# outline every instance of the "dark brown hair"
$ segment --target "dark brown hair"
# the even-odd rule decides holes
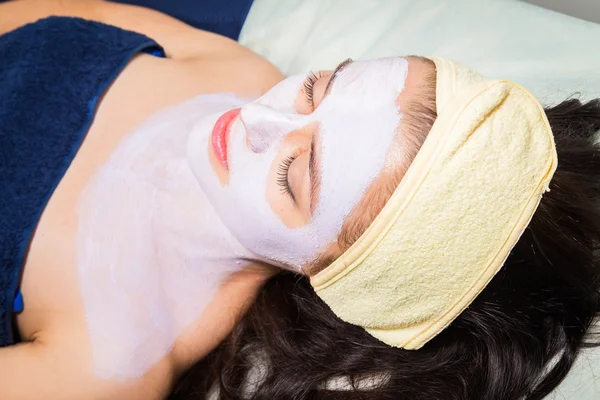
[[[592,335],[584,336],[600,307],[600,259],[597,252],[600,242],[600,148],[595,141],[595,135],[600,129],[600,99],[585,103],[572,99],[546,110],[555,138],[559,160],[558,169],[532,220],[500,271],[470,306],[449,326],[420,350],[410,351],[386,346],[360,328],[341,321],[315,294],[306,278],[288,272],[280,273],[269,280],[246,316],[222,344],[184,376],[172,394],[172,400],[204,399],[211,389],[217,391],[220,399],[318,399],[499,400],[542,399],[564,379],[582,347],[599,344]],[[327,384],[337,378],[347,379],[351,390],[342,390]],[[366,378],[373,378],[370,386],[364,384]]]

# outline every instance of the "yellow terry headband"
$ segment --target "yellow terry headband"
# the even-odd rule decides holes
[[[526,89],[512,82],[485,79],[476,73],[448,60],[434,58],[437,70],[437,118],[427,138],[403,179],[383,209],[356,243],[327,268],[310,279],[316,292],[342,320],[364,327],[371,335],[392,346],[418,350],[445,328],[472,302],[499,270],[530,221],[556,169],[557,157],[553,135],[542,106]]]

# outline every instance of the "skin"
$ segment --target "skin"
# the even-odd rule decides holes
[[[161,399],[166,397],[177,379],[192,365],[205,356],[227,336],[251,304],[263,283],[278,270],[270,266],[254,264],[232,277],[221,287],[213,301],[198,320],[179,336],[171,352],[141,378],[125,382],[104,381],[96,378],[91,369],[91,357],[75,262],[75,240],[77,228],[76,203],[81,191],[97,168],[104,164],[114,149],[135,126],[157,111],[202,93],[233,92],[246,97],[260,96],[284,77],[265,60],[231,40],[195,29],[160,13],[137,7],[91,0],[23,0],[0,5],[0,34],[49,15],[77,16],[137,31],[153,38],[165,48],[168,58],[162,59],[143,54],[137,55],[113,83],[102,98],[93,123],[83,144],[45,209],[34,234],[23,271],[21,289],[26,303],[25,310],[17,316],[17,326],[24,343],[0,349],[0,399],[18,399]],[[290,170],[290,182],[300,201],[296,205],[274,185],[269,189],[268,200],[288,226],[300,226],[309,217],[307,183],[308,153],[295,161]],[[405,90],[397,99],[400,108],[417,89],[421,72],[411,66]],[[310,141],[313,129],[308,128],[288,134],[283,146],[297,146]],[[314,91],[315,107],[320,102],[331,71],[323,71]],[[392,169],[401,149],[394,146],[388,156],[388,168]],[[300,93],[297,102],[298,112],[311,112]],[[385,171],[369,190],[375,191],[385,183]],[[410,61],[417,67],[419,60]],[[353,213],[360,213],[360,205]]]
[[[318,126],[315,122],[286,134],[269,169],[266,199],[271,208],[284,224],[290,228],[299,228],[309,223],[311,219],[310,199],[311,195],[318,199],[318,193],[310,194],[311,186],[309,171],[310,145],[314,136],[318,134]],[[304,86],[295,94],[294,105],[295,111],[299,114],[311,114],[321,103],[326,96],[336,91],[335,87],[326,94],[325,90],[332,76],[333,70],[319,71],[317,75],[318,79],[313,87],[313,97],[312,102],[308,100]],[[409,57],[409,70],[406,82],[406,88],[396,97],[396,105],[399,110],[406,109],[410,101],[414,99],[419,90],[427,71],[431,66],[425,63],[419,57]],[[387,154],[386,165],[380,176],[375,180],[370,188],[368,193],[377,193],[389,180],[389,176],[405,165],[405,157],[403,153],[402,136],[406,134],[401,122],[396,132],[396,138],[392,147]],[[210,145],[207,150],[213,171],[219,178],[223,187],[228,184],[228,170],[218,161],[213,149]],[[291,155],[296,155],[288,170],[287,179],[293,196],[283,190],[278,181],[280,166]],[[320,145],[315,147],[315,157],[318,164],[321,154]],[[360,213],[365,206],[361,206],[355,211]]]
[[[99,106],[93,123],[81,148],[43,213],[30,246],[20,286],[26,303],[25,311],[18,315],[17,324],[24,343],[6,348],[0,348],[0,398],[5,399],[92,399],[158,399],[166,397],[175,379],[193,363],[207,354],[228,334],[252,301],[263,282],[274,273],[274,269],[261,265],[254,265],[231,278],[220,290],[213,302],[199,320],[179,337],[171,353],[138,380],[121,383],[103,381],[95,377],[91,370],[90,351],[85,325],[83,306],[79,293],[74,249],[77,225],[76,203],[82,189],[97,168],[102,165],[121,140],[136,126],[153,113],[199,94],[232,91],[247,97],[258,97],[284,77],[265,60],[229,39],[194,29],[160,13],[132,6],[92,1],[29,1],[25,0],[0,4],[0,34],[49,15],[77,16],[110,24],[145,34],[163,45],[168,56],[166,60],[143,54],[136,56],[108,89]]]
[[[309,164],[310,145],[313,135],[317,134],[317,127],[313,124],[291,132],[286,136],[270,169],[269,174],[270,178],[267,187],[267,200],[271,207],[287,226],[293,228],[303,226],[309,222],[312,211],[310,207],[310,195]],[[404,130],[401,122],[396,132],[395,141],[387,155],[386,164],[381,174],[372,184],[369,189],[369,193],[379,192],[381,188],[389,180],[389,176],[404,162],[401,140]],[[301,114],[309,114],[315,110],[327,95],[325,91],[333,71],[319,71],[318,79],[313,88],[313,104],[306,99],[305,89],[301,88],[296,97],[295,104],[296,111]],[[418,86],[427,67],[419,58],[409,58],[409,69],[405,89],[397,96],[396,103],[399,110],[406,109],[408,103],[418,92]],[[292,150],[297,151],[301,148],[301,154],[295,158],[289,168],[288,181],[292,192],[297,201],[294,201],[290,195],[282,191],[277,182],[277,171],[279,166],[290,154]],[[359,205],[352,214],[363,212],[366,205]],[[315,146],[315,157],[318,163],[320,156],[320,147]],[[318,198],[318,193],[313,195]]]

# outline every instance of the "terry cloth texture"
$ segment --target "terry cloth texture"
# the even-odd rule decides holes
[[[0,347],[15,343],[13,323],[13,303],[17,297],[20,274],[33,231],[50,197],[71,163],[90,126],[100,97],[136,53],[143,51],[164,58],[164,51],[157,43],[145,36],[104,24],[69,17],[50,17],[25,26],[0,36],[0,188],[0,300]]]
[[[487,80],[477,73],[448,60],[433,58],[437,71],[436,105],[438,116],[421,149],[387,204],[356,243],[331,265],[310,280],[317,293],[341,319],[364,328],[373,336],[390,345],[407,349],[419,349],[451,323],[477,296],[500,269],[530,221],[556,169],[557,157],[553,135],[543,108],[526,89],[509,81]]]
[[[154,9],[178,19],[196,28],[219,34],[230,38],[234,40],[238,39],[242,28],[254,0],[110,0],[116,2],[140,6]]]

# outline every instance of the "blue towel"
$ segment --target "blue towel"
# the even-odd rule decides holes
[[[154,9],[169,15],[197,28],[215,33],[237,40],[247,16],[250,10],[253,0],[112,0],[110,1],[146,7]]]
[[[194,27],[215,33],[237,40],[252,4],[254,0],[110,0],[110,1],[140,6],[157,10],[180,20]],[[5,2],[11,0],[0,0],[0,3]]]
[[[145,36],[107,25],[75,18],[49,17],[0,36],[0,346],[10,345],[16,342],[13,324],[13,307],[20,307],[19,281],[22,267],[33,232],[50,197],[72,161],[90,126],[100,97],[136,53],[143,51],[163,57],[164,51],[157,43]]]

